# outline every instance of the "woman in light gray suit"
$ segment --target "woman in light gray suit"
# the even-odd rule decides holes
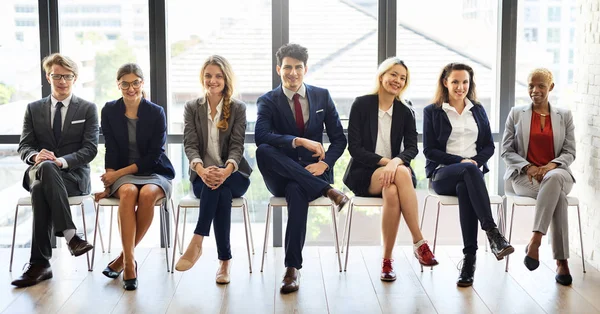
[[[247,190],[250,184],[249,177],[252,170],[243,156],[246,124],[246,108],[244,103],[232,98],[234,91],[234,74],[228,61],[221,56],[213,55],[207,59],[201,69],[200,77],[206,96],[186,102],[184,114],[184,144],[185,152],[190,162],[190,178],[195,196],[200,198],[200,214],[194,235],[184,254],[175,266],[178,271],[185,271],[191,268],[202,254],[202,244],[204,237],[209,236],[210,226],[214,221],[214,230],[220,264],[216,278],[217,283],[230,283],[229,272],[231,255],[230,244],[230,231],[232,198],[241,197]]]
[[[512,189],[516,195],[537,198],[532,237],[526,249],[525,266],[530,270],[535,270],[539,265],[539,252],[542,236],[546,234],[551,224],[553,256],[557,261],[557,274],[555,278],[559,284],[570,285],[572,281],[567,262],[569,256],[567,198],[575,180],[569,167],[575,158],[575,144],[573,119],[570,110],[551,106],[548,100],[549,93],[554,87],[552,72],[546,69],[541,68],[531,71],[528,80],[528,91],[533,104],[514,108],[509,113],[503,138],[502,156],[507,166],[504,178],[506,182],[505,188],[509,191]]]

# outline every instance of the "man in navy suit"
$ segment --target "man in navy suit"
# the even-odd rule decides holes
[[[333,169],[336,160],[342,155],[347,143],[337,111],[328,90],[302,83],[307,70],[308,49],[296,44],[285,44],[276,53],[277,65],[276,69],[283,84],[261,96],[258,100],[258,116],[255,129],[255,139],[258,146],[256,156],[259,169],[270,192],[277,197],[285,196],[288,206],[288,220],[285,238],[285,261],[286,271],[281,286],[281,293],[289,293],[299,290],[299,270],[302,266],[302,250],[305,241],[308,205],[312,201],[321,196],[329,197],[340,211],[349,200],[345,194],[331,187],[334,178]],[[324,125],[331,144],[326,152],[322,146]]]

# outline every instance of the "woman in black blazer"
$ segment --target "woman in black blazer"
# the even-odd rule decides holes
[[[461,226],[464,246],[463,251],[464,257],[457,285],[463,287],[472,285],[474,276],[477,245],[478,220],[487,234],[491,250],[499,261],[515,250],[499,231],[492,217],[489,195],[482,175],[488,171],[487,162],[494,152],[494,145],[488,118],[482,105],[477,102],[473,69],[467,65],[459,63],[449,63],[442,71],[438,79],[438,86],[433,103],[424,108],[423,144],[426,161],[426,175],[430,179],[433,190],[440,195],[458,196]]]
[[[117,278],[123,271],[124,289],[134,291],[137,287],[137,263],[134,257],[134,248],[141,241],[153,221],[155,203],[162,198],[170,198],[172,188],[171,181],[175,174],[173,167],[165,153],[166,133],[167,126],[163,108],[145,99],[143,90],[144,78],[141,69],[137,64],[129,63],[120,67],[117,73],[117,81],[123,97],[117,100],[106,103],[101,112],[101,124],[106,146],[105,164],[106,172],[101,177],[106,191],[96,194],[96,201],[102,198],[112,196],[119,198],[119,225],[123,250],[121,254],[104,269],[103,274],[110,278]]]
[[[352,105],[349,119],[348,132],[349,151],[352,157],[344,178],[344,183],[358,196],[382,196],[384,201],[382,216],[383,258],[381,280],[392,281],[397,279],[392,267],[392,253],[402,214],[413,238],[415,256],[421,265],[433,266],[438,264],[427,243],[420,232],[418,221],[418,204],[415,190],[416,178],[410,166],[410,161],[418,154],[415,117],[410,102],[402,102],[400,97],[409,84],[410,75],[407,66],[396,56],[383,61],[377,70],[376,85],[373,94],[357,97]],[[400,151],[403,141],[405,150]]]
[[[243,155],[246,124],[246,108],[244,103],[232,97],[234,93],[234,74],[228,61],[222,56],[214,55],[207,58],[200,71],[200,76],[205,96],[186,102],[184,114],[184,135],[183,140],[185,152],[190,162],[190,179],[195,197],[199,198],[200,215],[193,236],[184,254],[175,266],[178,271],[188,271],[201,256],[203,240],[209,235],[211,224],[214,230],[219,262],[216,278],[216,283],[225,284],[230,283],[230,268],[231,262],[230,235],[232,199],[244,195],[250,184],[249,177],[252,170]]]

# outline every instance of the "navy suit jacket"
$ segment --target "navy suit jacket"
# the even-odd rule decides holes
[[[424,108],[423,135],[423,152],[427,160],[425,169],[428,179],[432,176],[434,170],[440,165],[447,165],[459,163],[465,158],[469,158],[477,162],[478,166],[483,168],[483,173],[489,172],[487,162],[494,153],[495,148],[488,118],[482,105],[476,102],[471,101],[474,105],[471,109],[473,116],[478,127],[478,134],[476,144],[477,155],[473,156],[459,156],[446,153],[447,142],[452,130],[452,127],[446,113],[441,107],[434,104],[430,104]]]
[[[170,180],[174,178],[175,174],[174,168],[165,153],[166,135],[167,126],[165,114],[163,108],[143,98],[142,98],[138,111],[138,119],[136,131],[136,137],[137,145],[140,157],[135,163],[138,168],[138,175],[147,175],[155,173],[163,176]],[[105,159],[105,168],[113,169],[117,170],[129,166],[129,152],[128,148],[129,142],[127,123],[127,119],[125,115],[125,105],[121,97],[120,99],[106,103],[101,112],[101,126],[105,141],[106,150]]]
[[[304,135],[300,135],[288,100],[284,93],[281,85],[258,98],[257,102],[258,110],[258,115],[255,127],[255,140],[257,145],[268,144],[282,150],[288,157],[304,166],[317,162],[318,158],[312,157],[313,153],[303,147],[292,148],[292,142],[294,138],[301,137],[322,143],[324,126],[329,137],[330,145],[326,152],[324,161],[329,167],[325,173],[331,183],[333,179],[333,169],[335,163],[345,150],[347,142],[335,105],[327,89],[325,89],[305,84],[307,97],[309,105],[309,118],[305,128]]]

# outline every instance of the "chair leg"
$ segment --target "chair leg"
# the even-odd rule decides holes
[[[346,233],[347,238],[345,242],[346,248],[345,258],[344,271],[348,270],[347,269],[349,251],[349,247],[351,231],[352,219],[353,214],[354,204],[355,203],[351,202],[349,208],[346,219],[347,223],[347,235]]]
[[[93,270],[95,259],[96,243],[96,239],[97,233],[99,230],[99,204],[96,204],[95,209],[95,214],[96,214],[94,227],[93,244],[91,265],[90,270]],[[102,250],[104,254],[104,246],[102,243]],[[103,243],[102,238],[100,234],[101,241]]]
[[[249,267],[249,272],[252,273],[252,262],[250,248],[249,229],[248,230],[249,221],[247,213],[247,209],[246,204],[244,201],[242,208],[242,213],[244,218],[244,222],[245,234],[247,250]]]
[[[512,206],[510,219],[509,236],[509,240],[508,238],[509,243],[511,242],[513,226],[514,218],[514,211],[515,205],[513,202]],[[509,262],[510,255],[507,255],[506,257],[506,261],[505,272],[508,272]]]
[[[247,200],[244,196],[243,199],[243,201],[247,210],[246,209],[246,213],[248,221],[248,230],[250,238],[251,247],[252,251],[252,255],[256,254],[255,253],[254,243],[253,239],[252,230],[252,225],[249,213],[249,208]]]
[[[578,222],[579,226],[580,240],[581,249],[582,265],[583,269],[583,273],[586,273],[585,265],[584,252],[583,245],[582,230],[581,226],[580,209],[579,205],[577,205]]]
[[[112,233],[113,214],[113,212],[114,206],[111,206],[110,216],[109,225],[109,238],[108,247],[108,251],[109,255],[111,253],[111,249]]]
[[[160,209],[162,218],[161,224],[162,236],[163,243],[165,247],[166,259],[167,272],[171,271],[169,263],[169,255],[168,248],[169,250],[168,235],[167,236],[168,229],[167,225],[168,221],[168,212],[164,211],[169,209],[167,208],[163,208],[161,205]],[[163,206],[167,207],[167,204]]]
[[[175,236],[173,250],[172,263],[173,267],[171,269],[171,273],[175,272],[174,271],[175,259],[178,238],[179,237]],[[178,204],[176,216],[174,217],[175,221],[175,234],[177,235],[178,230],[179,226],[179,218],[181,206],[179,205]],[[180,247],[180,253],[181,251],[181,245]]]
[[[335,245],[338,260],[339,268],[340,273],[342,270],[341,258],[340,253],[339,241],[338,234],[337,221],[335,207],[331,204],[331,209],[333,230]]]
[[[427,195],[425,198],[424,203],[422,216],[420,226],[420,230],[422,231],[424,220],[426,209],[427,202],[429,198],[432,195]]]
[[[433,250],[433,254],[435,254],[437,238],[438,228],[439,220],[439,216],[440,212],[441,204],[438,199],[438,208],[437,212],[435,228],[434,235],[434,241]],[[433,266],[431,268],[433,271]]]
[[[87,230],[86,226],[85,213],[84,204],[83,202],[80,204],[82,217],[83,225],[83,233],[85,241],[87,242]],[[90,251],[86,252],[86,255],[88,267],[88,271],[92,271],[89,252]]]
[[[347,239],[346,239],[348,224],[349,212],[347,212],[345,216],[343,234],[342,238],[341,251],[342,255],[344,252],[344,247],[346,244]],[[352,198],[350,202],[349,208],[350,207],[352,207],[354,203],[354,198]]]
[[[269,233],[270,222],[272,205],[269,203],[266,216],[265,231],[265,235],[263,245],[262,254],[261,269],[261,273],[262,271],[263,273],[265,256],[267,252],[267,244]]]
[[[171,211],[173,216],[173,220],[175,220],[175,209],[174,204],[171,198],[170,202],[172,211]],[[179,247],[180,253],[182,250],[182,242],[184,241],[179,241]],[[178,239],[179,237],[177,230],[177,228],[174,236]],[[176,250],[176,241],[174,241],[174,246],[173,248],[175,252]]]
[[[185,234],[187,218],[187,213],[188,207],[183,207],[184,213],[183,226],[182,233],[182,237],[181,239],[182,243],[185,243]],[[184,254],[183,253],[182,247],[180,247],[180,255]]]
[[[16,232],[19,205],[18,204],[16,205],[14,222],[13,233],[11,249],[11,254],[9,266],[9,272],[12,272],[12,268],[14,253],[15,244]]]

